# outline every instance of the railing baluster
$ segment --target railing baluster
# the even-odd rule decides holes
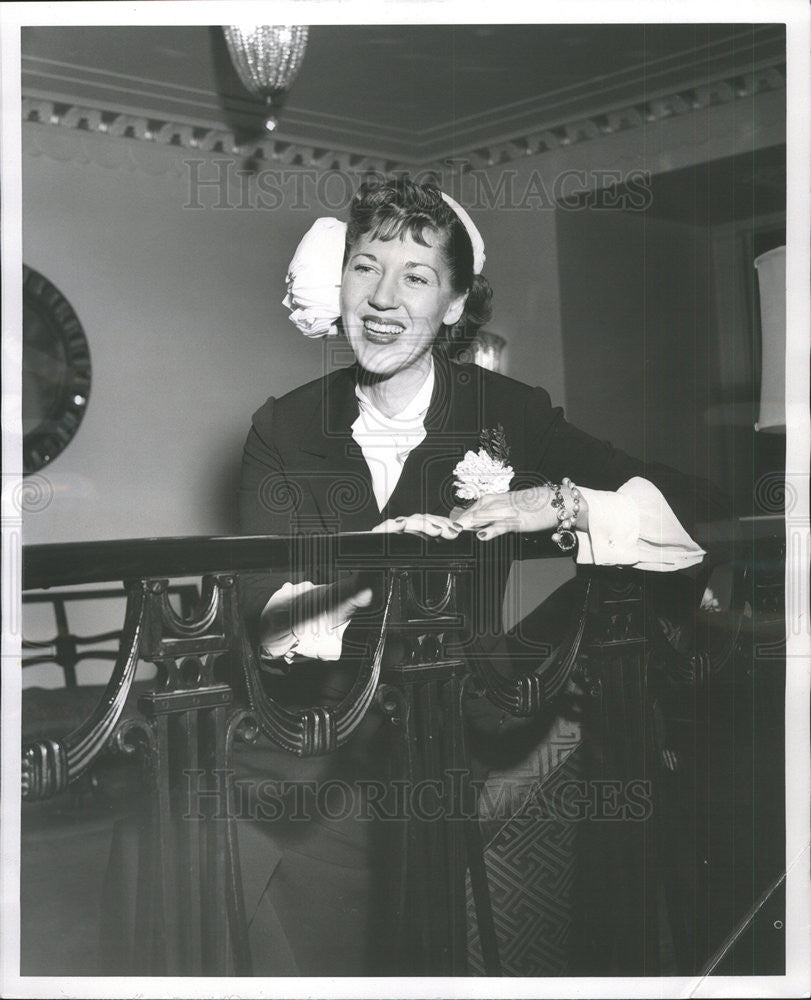
[[[203,887],[202,915],[203,919],[204,973],[221,975],[229,972],[229,938],[228,915],[223,890],[228,878],[227,863],[227,824],[232,823],[231,811],[232,805],[228,799],[227,787],[222,787],[227,780],[226,728],[227,724],[227,707],[222,704],[208,713],[205,720],[205,746],[210,749],[203,762],[209,777],[209,785],[216,788],[227,816],[225,822],[213,806],[207,817],[205,881]],[[241,873],[237,869],[234,877],[239,878]]]
[[[175,851],[171,849],[175,834],[171,821],[170,761],[169,718],[165,713],[153,715],[156,735],[155,743],[153,811],[155,863],[153,892],[156,903],[156,935],[154,959],[160,974],[179,975],[183,972],[179,941],[179,918],[177,900],[177,885]],[[142,707],[146,705],[146,715],[151,715],[149,700],[142,698]]]
[[[172,790],[172,813],[179,839],[178,893],[182,947],[186,969],[198,971],[201,967],[201,851],[200,822],[190,822],[187,816],[197,815],[199,806],[197,791],[185,777],[198,771],[198,710],[184,710],[176,715],[177,745],[174,754],[175,773]]]

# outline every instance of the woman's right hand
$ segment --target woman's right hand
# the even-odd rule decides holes
[[[271,659],[284,658],[289,664],[295,655],[322,660],[338,660],[341,655],[343,631],[356,612],[368,606],[374,596],[369,587],[359,589],[352,577],[328,585],[315,585],[308,581],[294,584],[288,582],[272,595],[261,615],[260,626],[260,651],[262,656]]]
[[[449,518],[439,515],[415,513],[409,516],[389,519],[370,529],[376,533],[404,533],[415,534],[424,538],[443,538],[451,540],[457,538],[462,529]]]
[[[479,540],[488,540],[508,532],[531,533],[555,530],[560,525],[554,503],[555,495],[549,486],[537,486],[520,490],[482,496],[466,509],[456,508],[450,514],[462,529],[474,532]],[[581,494],[579,500],[579,512],[574,527],[584,531],[588,529],[588,504]],[[563,485],[558,488],[565,499],[566,511],[572,511],[574,505],[571,489]]]

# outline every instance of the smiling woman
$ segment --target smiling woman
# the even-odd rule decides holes
[[[394,242],[364,237],[351,248],[341,295],[341,305],[344,331],[359,363],[366,373],[381,378],[374,385],[385,386],[388,408],[397,413],[413,394],[411,386],[420,387],[429,373],[431,353],[438,328],[443,325],[451,326],[461,318],[465,296],[457,294],[452,290],[448,269],[437,250],[430,242],[420,245],[409,234]]]
[[[482,273],[485,246],[466,212],[433,185],[377,179],[362,185],[352,202],[343,242],[337,220],[319,220],[302,243],[292,267],[288,299],[297,326],[313,336],[313,316],[322,335],[343,329],[356,363],[267,402],[257,411],[245,446],[240,494],[241,532],[248,534],[328,533],[338,531],[412,532],[448,540],[470,530],[486,541],[506,533],[547,533],[580,563],[624,564],[660,572],[697,564],[705,554],[689,535],[695,510],[707,511],[707,486],[655,463],[643,464],[570,426],[544,391],[474,366],[451,363],[442,345],[444,329],[462,319],[475,326],[489,316],[491,291]],[[242,773],[292,784],[341,779],[354,805],[339,818],[323,815],[304,825],[277,819],[243,826],[244,879],[253,889],[247,918],[256,974],[414,974],[414,967],[400,968],[379,935],[384,922],[374,905],[389,878],[378,851],[380,831],[363,805],[366,786],[389,756],[383,715],[370,711],[360,736],[327,758],[294,759],[277,749],[246,751]],[[304,567],[298,575],[258,574],[243,582],[243,613],[276,697],[294,704],[328,704],[341,699],[352,686],[363,629],[353,619],[361,609],[381,606],[374,579],[320,579]],[[485,493],[463,508],[454,478],[462,458],[496,438],[510,463],[509,491]],[[498,739],[512,727],[504,713],[484,699],[473,698],[466,707],[481,775],[507,752]],[[519,633],[505,635],[498,610],[495,619],[476,622],[498,671],[513,677],[531,656]],[[577,722],[560,723],[563,705],[553,705],[537,743],[555,745],[550,761],[575,750],[581,740]],[[576,972],[566,956],[576,952],[570,914],[557,929],[561,945],[536,975]],[[527,875],[528,883],[571,884],[576,860],[569,846],[559,854],[555,873]],[[482,582],[501,604],[512,557],[488,562],[490,578]],[[566,891],[549,903],[572,914]],[[314,275],[323,272],[324,301],[319,302]],[[305,302],[311,315],[296,314]]]
[[[347,234],[347,261],[341,288],[341,312],[344,331],[365,377],[370,395],[379,408],[390,416],[400,412],[413,397],[430,373],[432,349],[441,326],[451,327],[461,319],[468,295],[467,284],[449,264],[441,235],[424,220],[416,218],[408,229],[392,230],[384,237],[381,227],[356,237],[352,231]]]

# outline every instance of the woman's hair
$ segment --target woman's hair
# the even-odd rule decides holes
[[[425,230],[433,230],[440,238],[438,246],[449,269],[453,289],[458,294],[468,293],[460,325],[467,334],[488,322],[492,312],[492,291],[486,279],[473,273],[473,250],[470,238],[462,222],[453,210],[443,199],[439,187],[430,183],[418,184],[406,178],[391,180],[376,178],[362,183],[350,204],[346,240],[345,261],[352,248],[363,235],[376,239],[388,240],[408,234],[416,242],[426,246]]]

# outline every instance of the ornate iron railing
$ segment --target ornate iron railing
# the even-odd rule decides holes
[[[154,847],[138,931],[139,968],[154,974],[250,974],[234,825],[214,821],[208,794],[230,770],[233,740],[254,741],[262,734],[284,749],[300,756],[329,753],[350,740],[375,700],[391,721],[400,773],[409,781],[431,779],[466,764],[462,701],[484,696],[502,711],[516,716],[537,714],[574,679],[585,693],[584,725],[597,779],[626,781],[655,773],[657,757],[649,681],[650,658],[660,648],[662,664],[682,681],[701,682],[701,672],[686,670],[684,657],[650,641],[655,630],[638,573],[593,568],[585,574],[582,600],[555,655],[509,679],[493,667],[479,639],[471,611],[487,560],[505,555],[466,536],[449,543],[424,542],[414,537],[359,534],[310,537],[184,538],[30,546],[24,552],[25,590],[123,580],[128,601],[119,649],[108,683],[92,714],[64,738],[32,740],[23,749],[23,797],[29,801],[55,795],[85,772],[106,748],[143,756],[149,780],[143,831]],[[322,572],[365,571],[381,575],[383,600],[366,618],[371,637],[353,686],[338,704],[292,709],[269,695],[240,614],[239,591],[241,573],[308,565],[315,554]],[[392,886],[392,940],[398,943],[395,966],[424,974],[464,974],[467,970],[463,889],[466,869],[473,885],[480,941],[488,972],[498,974],[499,958],[470,787],[449,789],[448,814],[469,816],[463,826],[412,823]],[[591,850],[588,877],[616,903],[613,926],[593,926],[585,935],[604,962],[603,971],[632,974],[658,973],[657,882],[652,877],[660,844],[653,823],[619,824]],[[201,597],[192,617],[178,614],[169,602],[170,580],[202,576]],[[140,696],[135,715],[124,711],[139,660],[155,663],[158,673],[152,690]],[[185,771],[202,772],[195,804],[179,798],[176,777]],[[424,868],[424,858],[445,858],[447,881],[431,880]],[[444,580],[431,599],[421,585],[427,572]],[[200,823],[177,823],[183,809],[201,817]],[[532,556],[558,553],[534,542]],[[397,635],[397,655],[383,655]],[[638,879],[645,887],[643,900],[633,887]]]

